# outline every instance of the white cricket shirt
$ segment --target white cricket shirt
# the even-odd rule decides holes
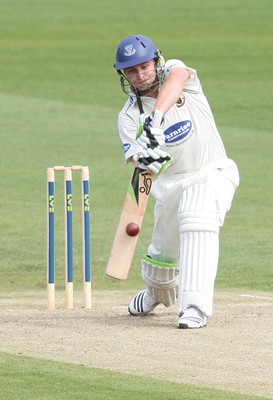
[[[225,149],[221,138],[215,123],[212,112],[203,91],[195,70],[186,66],[181,60],[168,60],[164,65],[163,82],[167,78],[171,70],[176,67],[189,69],[190,76],[185,85],[181,97],[181,103],[173,105],[164,117],[163,127],[165,136],[165,145],[160,147],[164,150],[168,152],[173,159],[173,163],[163,173],[167,175],[178,174],[188,175],[195,172],[206,166],[209,163],[226,157]],[[139,118],[140,114],[135,96],[131,96],[119,114],[118,123],[120,137],[123,144],[125,160],[142,150],[135,139],[139,125]],[[152,112],[156,99],[147,96],[141,97],[143,105],[144,113],[148,115]]]

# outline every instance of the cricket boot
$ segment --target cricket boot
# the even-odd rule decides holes
[[[193,329],[205,327],[207,323],[207,318],[203,312],[197,307],[193,306],[186,306],[180,314],[179,317],[178,324],[178,328],[181,329]]]
[[[154,310],[155,308],[159,303],[155,300],[153,296],[149,294],[146,290],[142,290],[137,294],[134,297],[131,301],[128,307],[128,310],[131,315],[136,316],[143,316]]]

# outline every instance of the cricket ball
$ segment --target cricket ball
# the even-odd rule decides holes
[[[129,223],[126,228],[126,232],[128,236],[134,237],[134,236],[138,235],[140,229],[139,228],[138,224],[137,224],[133,222],[131,223]]]

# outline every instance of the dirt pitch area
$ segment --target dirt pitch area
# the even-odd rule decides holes
[[[177,317],[176,307],[166,308],[160,305],[152,315],[138,318],[129,316],[127,312],[127,305],[134,292],[125,292],[92,291],[92,310],[83,310],[82,305],[82,293],[75,293],[75,308],[71,310],[63,309],[64,293],[57,293],[58,304],[56,311],[47,311],[45,292],[2,293],[0,300],[0,351],[43,359],[61,361],[123,372],[135,375],[143,375],[171,381],[259,396],[273,398],[273,293],[215,292],[214,315],[210,320],[207,327],[199,330],[180,330],[176,329]]]

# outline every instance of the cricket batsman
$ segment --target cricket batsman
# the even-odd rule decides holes
[[[178,298],[178,329],[191,329],[205,327],[213,309],[214,284],[217,272],[219,255],[219,229],[223,226],[225,217],[231,206],[235,191],[239,184],[239,173],[236,165],[227,155],[210,107],[202,89],[196,70],[185,65],[181,60],[175,59],[165,61],[158,47],[146,36],[136,34],[126,37],[117,46],[115,68],[119,77],[122,90],[129,96],[119,115],[118,121],[119,133],[123,146],[126,163],[132,163],[157,174],[152,186],[152,194],[155,198],[153,234],[146,253],[141,260],[142,276],[146,288],[136,294],[129,304],[129,313],[134,316],[144,316],[151,312],[160,304],[170,308]]]

